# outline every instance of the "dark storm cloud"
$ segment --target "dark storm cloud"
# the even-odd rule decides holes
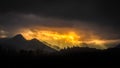
[[[59,19],[55,18],[57,19],[53,18],[48,17],[50,18],[43,17],[37,16],[39,15],[32,14],[18,13],[17,13],[13,12],[15,13],[11,13],[1,14],[0,16],[0,20],[1,24],[0,22],[1,28],[4,28],[5,31],[9,31],[11,36],[11,34],[13,34],[19,30],[17,29],[24,28],[30,28],[35,26],[44,27],[62,27],[60,28],[65,27],[67,28],[68,27],[73,27],[74,24],[70,21],[67,21]]]
[[[119,17],[118,12],[119,14],[119,4],[118,2],[97,0],[88,0],[72,1],[67,1],[63,0],[65,1],[54,0],[48,1],[50,0],[37,0],[33,1],[31,0],[27,1],[17,0],[18,1],[14,0],[8,1],[10,0],[6,1],[3,1],[3,4],[1,1],[1,13],[2,11],[4,12],[8,12],[13,11],[18,12],[31,13],[35,13],[45,16],[45,15],[48,16],[53,16],[62,18],[71,19],[92,20],[92,19],[95,20],[101,18],[114,18]]]
[[[48,17],[49,18],[44,17],[40,17],[40,16],[34,14],[30,14],[16,13],[9,13],[5,14],[2,14],[0,17],[0,21],[1,23],[0,24],[6,26],[18,27],[21,26],[19,27],[24,26],[22,27],[26,26],[24,27],[29,26],[38,25],[45,26],[62,27],[72,26],[74,24],[69,22],[71,21],[69,21],[61,20],[56,18],[52,18]]]
[[[10,0],[5,0],[7,1],[2,1],[0,5],[0,24],[2,27],[6,27],[3,29],[6,30],[13,32],[16,30],[17,32],[17,28],[28,27],[35,25],[41,26],[56,27],[69,27],[82,29],[92,31],[103,36],[105,36],[105,38],[120,38],[120,34],[119,29],[120,29],[119,25],[120,20],[119,19],[120,15],[119,14],[119,2],[96,0],[91,0],[75,1],[59,1],[54,0],[50,1],[44,0],[39,0],[31,1],[33,0],[25,1],[21,1],[23,0],[18,1]]]

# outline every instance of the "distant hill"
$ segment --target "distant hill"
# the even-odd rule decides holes
[[[40,50],[42,52],[47,53],[51,53],[56,52],[56,50],[48,46],[36,39],[28,40],[27,40],[20,34],[17,35],[11,38],[4,38],[0,39],[0,46],[4,49],[10,50],[14,50],[18,51],[23,50],[29,51],[30,50],[34,51],[35,50]]]

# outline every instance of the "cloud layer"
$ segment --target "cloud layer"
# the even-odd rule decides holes
[[[105,25],[101,25],[97,22],[79,21],[81,20],[68,20],[56,18],[50,17],[44,17],[34,14],[17,13],[16,13],[8,13],[4,14],[1,14],[0,17],[0,23],[1,21],[0,26],[2,31],[3,30],[9,33],[6,35],[12,36],[10,35],[14,35],[17,31],[18,32],[19,29],[24,28],[40,27],[56,28],[69,28],[77,30],[79,32],[84,32],[86,35],[92,33],[90,34],[95,34],[100,36],[104,39],[119,39],[120,37],[119,35],[120,33],[118,30],[120,29],[118,28],[113,28],[115,27],[108,24],[107,26]]]

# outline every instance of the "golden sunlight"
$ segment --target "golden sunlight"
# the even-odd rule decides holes
[[[27,40],[31,40],[31,39],[35,38],[41,41],[46,42],[49,44],[51,44],[51,47],[53,45],[54,46],[58,46],[60,48],[64,48],[69,46],[70,47],[74,46],[72,45],[76,46],[74,45],[78,45],[82,42],[79,41],[80,37],[81,36],[78,36],[75,32],[71,31],[72,32],[66,32],[66,34],[64,33],[60,33],[52,31],[45,30],[35,31],[28,30],[26,31],[21,33]]]
[[[46,43],[50,45],[47,46],[49,46],[56,49],[56,46],[59,50],[60,49],[71,47],[76,47],[74,46],[82,47],[80,46],[84,43],[89,44],[95,44],[96,46],[100,46],[104,49],[106,47],[102,47],[105,45],[102,45],[106,42],[105,41],[95,38],[97,37],[92,37],[92,38],[88,40],[88,37],[86,42],[85,38],[83,41],[83,35],[81,34],[75,33],[77,32],[72,30],[70,31],[71,30],[67,31],[68,30],[63,31],[57,30],[59,31],[54,30],[50,30],[46,29],[48,30],[38,29],[22,29],[20,33],[28,40],[30,40],[34,38],[38,39],[40,41],[44,42],[46,45]]]

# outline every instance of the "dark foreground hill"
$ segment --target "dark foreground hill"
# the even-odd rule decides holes
[[[74,49],[64,50],[63,50],[59,52],[50,54],[51,55],[44,55],[46,54],[38,55],[34,55],[34,52],[29,52],[25,51],[18,53],[9,52],[9,54],[13,54],[11,55],[6,55],[8,56],[4,55],[5,56],[1,55],[0,60],[0,62],[6,66],[7,64],[7,66],[24,67],[24,66],[29,67],[39,67],[39,68],[48,66],[53,67],[66,67],[64,66],[70,67],[72,66],[77,67],[77,66],[81,67],[85,66],[83,67],[89,67],[93,66],[94,68],[94,66],[98,68],[100,67],[107,66],[112,67],[116,66],[120,66],[120,50],[119,48],[115,48],[106,50],[100,50],[85,48],[72,48]],[[76,51],[75,49],[80,49]],[[86,49],[84,50],[81,49]]]

